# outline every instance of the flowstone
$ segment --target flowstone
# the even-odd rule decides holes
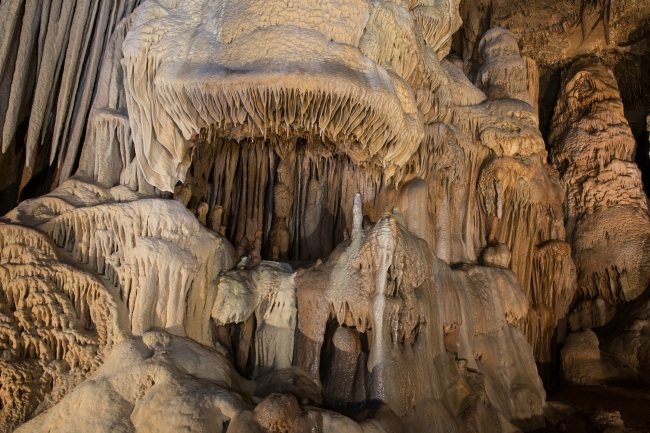
[[[558,421],[547,404],[543,382],[552,386],[561,368],[564,381],[579,385],[643,379],[648,370],[648,301],[642,294],[650,280],[645,258],[650,219],[616,81],[599,62],[587,59],[574,64],[564,79],[552,126],[550,163],[540,127],[540,72],[534,59],[521,55],[517,34],[499,26],[468,35],[477,26],[475,10],[462,31],[458,0],[265,0],[45,0],[0,0],[0,115],[3,153],[26,165],[15,184],[17,206],[0,221],[0,431],[84,431],[363,432],[367,433],[536,431]],[[605,324],[630,300],[630,319],[611,322],[614,332],[599,342],[594,332],[565,333]],[[37,172],[54,186],[32,196]],[[454,48],[460,41],[472,54],[461,59]]]
[[[581,299],[577,309],[570,314],[571,329],[579,330],[605,324],[613,316],[608,310],[620,303],[632,301],[645,291],[650,281],[650,268],[646,259],[650,250],[650,215],[639,169],[633,161],[636,148],[636,143],[623,113],[623,106],[615,78],[603,63],[594,58],[585,58],[573,64],[566,74],[555,111],[550,138],[552,146],[551,159],[555,168],[560,172],[560,179],[566,193],[565,200],[567,237],[572,247],[578,275],[578,289]]]

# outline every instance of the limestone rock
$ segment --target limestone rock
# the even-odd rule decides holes
[[[650,280],[650,271],[644,258],[648,252],[648,241],[650,234],[650,216],[639,170],[633,160],[636,144],[623,113],[622,101],[613,74],[598,59],[586,58],[575,63],[566,74],[556,107],[550,139],[552,146],[551,158],[554,166],[559,172],[565,195],[567,238],[572,247],[578,275],[578,286],[582,301],[581,309],[587,308],[591,299],[602,298],[608,306],[633,300],[646,289]],[[602,325],[602,321],[586,323],[577,319],[573,322],[587,328]],[[594,312],[591,317],[597,320],[607,319]],[[582,319],[588,320],[589,315],[581,314]]]
[[[598,411],[589,418],[589,425],[590,431],[606,433],[613,433],[624,432],[626,431],[624,422],[621,418],[620,412],[616,411]]]
[[[342,425],[350,431],[369,431],[381,433],[397,433],[401,430],[383,427],[393,421],[386,409],[374,414],[365,414],[366,420],[359,423],[336,413],[300,406],[292,394],[271,394],[255,406],[250,402],[256,383],[240,377],[226,357],[191,340],[161,332],[149,332],[140,337],[126,339],[117,345],[103,364],[92,377],[69,394],[54,408],[22,426],[17,432],[26,431],[35,432],[55,430],[65,432],[95,431],[100,432],[118,431],[123,432],[148,431],[214,431],[215,425],[225,425],[224,430],[239,432],[289,432],[301,425],[310,424],[321,432],[333,432]]]
[[[647,377],[648,299],[642,293],[650,281],[646,255],[650,215],[634,158],[635,146],[613,75],[595,60],[581,60],[566,73],[550,132],[547,136],[548,62],[531,50],[530,35],[517,21],[533,7],[514,0],[293,0],[44,0],[0,0],[0,124],[3,128],[0,167],[14,162],[0,181],[0,204],[10,210],[0,224],[0,431],[86,431],[363,432],[370,433],[535,431],[557,421],[548,407],[542,380],[552,386],[559,361],[566,381],[572,385],[627,383]],[[603,1],[601,16],[605,45],[625,56],[632,48],[611,45],[622,40],[621,7]],[[591,421],[593,429],[622,428],[622,416],[606,414]],[[586,52],[594,51],[593,31],[575,22],[563,30],[581,33]],[[566,335],[567,327],[585,329],[611,320],[600,343],[591,331]],[[579,18],[583,24],[593,18],[594,2],[583,2]],[[566,1],[559,1],[557,15],[566,18]],[[546,12],[549,2],[542,0],[535,8]],[[501,12],[514,3],[511,19]],[[551,144],[550,166],[545,139]]]
[[[590,329],[585,331],[569,334],[561,351],[561,366],[564,378],[570,385],[604,385],[629,382],[634,383],[639,379],[635,369],[623,361],[600,350],[597,336]]]
[[[613,332],[602,340],[602,345],[603,349],[624,359],[639,371],[647,380],[650,372],[650,352],[648,349],[648,343],[650,336],[650,303],[647,298],[646,293],[630,305],[622,308],[622,319],[617,323]]]
[[[529,2],[518,0],[496,0],[489,2],[482,0],[473,0],[462,3],[460,12],[464,23],[461,33],[464,59],[475,59],[481,35],[494,27],[503,27],[512,31],[525,55],[544,65],[557,65],[589,55],[600,55],[604,57],[617,46],[626,50],[638,49],[639,39],[629,39],[630,33],[641,27],[650,10],[647,2],[635,0],[624,4],[610,1],[596,2],[573,2],[569,0]]]
[[[53,405],[100,366],[105,356],[124,336],[117,292],[95,276],[76,266],[67,263],[48,237],[36,230],[21,226],[0,224],[0,324],[0,364],[2,368],[0,376],[2,408],[0,412],[0,431],[11,431],[36,411],[41,412]]]

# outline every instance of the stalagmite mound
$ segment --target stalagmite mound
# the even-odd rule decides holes
[[[147,432],[170,431],[373,433],[540,431],[563,420],[562,405],[548,405],[544,385],[603,386],[646,380],[649,374],[647,294],[650,272],[646,255],[650,216],[639,170],[634,163],[636,145],[614,75],[598,60],[584,58],[565,73],[549,136],[542,134],[540,70],[518,28],[482,27],[474,2],[450,0],[266,0],[0,0],[0,118],[3,134],[0,167],[7,165],[7,212],[0,220],[0,432]],[[624,425],[620,414],[604,411],[586,417],[595,428]],[[621,38],[618,15],[607,38]]]
[[[600,351],[598,338],[590,329],[580,332],[569,334],[561,353],[562,370],[566,381],[573,385],[605,385],[609,383],[619,383],[627,381],[630,385],[639,381],[635,368],[627,364],[616,357]]]
[[[612,332],[601,339],[601,345],[604,350],[621,358],[637,369],[643,380],[647,383],[650,379],[648,373],[650,370],[650,352],[648,349],[648,343],[650,336],[650,304],[648,300],[648,293],[646,292],[629,305],[623,307],[615,321]]]
[[[571,327],[576,330],[605,324],[611,316],[606,309],[621,302],[629,302],[644,292],[650,281],[650,266],[647,258],[650,251],[650,216],[639,170],[633,161],[636,143],[623,114],[623,106],[614,76],[598,59],[586,58],[573,64],[566,75],[556,108],[550,138],[552,145],[551,159],[565,189],[565,200],[567,236],[571,244],[578,274],[578,287],[582,299],[577,311],[571,316]]]

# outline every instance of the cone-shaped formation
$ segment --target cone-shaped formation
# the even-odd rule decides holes
[[[636,143],[623,113],[623,106],[614,76],[598,59],[586,58],[575,63],[566,73],[555,111],[550,138],[552,146],[551,158],[554,166],[560,173],[560,178],[566,194],[566,218],[567,236],[572,246],[578,274],[578,288],[583,299],[581,308],[572,315],[571,326],[576,329],[601,325],[609,319],[604,308],[600,308],[592,300],[601,299],[609,306],[635,299],[646,289],[650,280],[650,267],[646,258],[650,252],[650,216],[639,170],[634,162]]]
[[[2,432],[50,408],[23,427],[27,431],[149,431],[172,430],[247,432],[445,432],[534,430],[545,427],[545,395],[540,375],[551,381],[561,358],[566,381],[607,384],[611,357],[601,354],[592,333],[570,337],[560,357],[568,321],[580,328],[606,321],[619,303],[635,299],[650,281],[644,262],[650,219],[633,159],[634,147],[615,83],[605,68],[587,60],[576,64],[564,81],[551,135],[553,167],[549,166],[538,119],[539,73],[535,62],[520,55],[516,35],[500,27],[487,31],[478,45],[481,64],[466,76],[459,58],[448,54],[460,23],[457,0],[267,0],[30,1],[1,1],[7,24],[0,31],[0,71],[13,70],[12,80],[0,79],[0,114],[6,104],[9,136],[28,109],[27,150],[33,156],[36,143],[53,138],[48,157],[59,155],[58,189],[23,203],[6,215],[0,228],[0,387]],[[646,337],[645,322],[624,323],[602,346],[626,358],[633,368],[645,368],[647,353],[628,342]],[[575,368],[584,360],[600,377],[591,382]],[[579,280],[581,302],[569,318]],[[642,298],[635,317],[645,320]]]

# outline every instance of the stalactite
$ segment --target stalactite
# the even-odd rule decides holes
[[[3,95],[8,105],[6,115],[2,117],[2,149],[4,153],[15,140],[18,126],[24,119],[29,118],[25,163],[27,167],[33,166],[38,146],[47,145],[50,165],[57,159],[62,181],[69,177],[78,158],[79,142],[88,117],[88,110],[97,82],[100,60],[107,46],[107,41],[119,22],[133,11],[140,0],[113,0],[73,1],[50,0],[42,1],[25,0],[21,1],[6,1],[2,3],[2,16],[8,19],[0,39],[0,75],[11,77],[11,91]],[[27,169],[23,185],[29,181],[34,171]],[[9,51],[13,45],[19,47],[12,56]]]
[[[29,93],[26,92],[26,81],[29,82],[29,76],[26,72],[29,67],[29,62],[34,46],[38,39],[38,26],[40,22],[41,11],[46,9],[42,7],[44,2],[36,0],[26,2],[25,8],[25,18],[21,31],[19,51],[17,57],[11,88],[11,96],[9,100],[9,104],[4,121],[2,141],[2,149],[4,153],[7,150],[13,140],[14,135],[17,127],[19,114],[23,100],[28,98]],[[0,56],[0,58],[6,58],[6,56]]]
[[[347,157],[334,155],[331,144],[319,142],[316,137],[309,140],[291,139],[290,150],[283,149],[287,142],[277,137],[266,140],[259,139],[240,143],[220,138],[206,130],[199,137],[193,153],[200,160],[189,169],[186,185],[191,187],[183,201],[188,208],[205,201],[209,206],[209,213],[221,212],[219,227],[224,225],[227,237],[236,245],[244,244],[253,245],[257,231],[263,231],[263,258],[272,258],[275,245],[280,258],[289,259],[325,258],[352,228],[349,210],[355,193],[361,190],[368,198],[366,211],[373,218],[381,212],[386,204],[379,194],[379,190],[395,188],[374,164],[357,165]],[[311,226],[304,224],[308,218]],[[317,210],[312,207],[323,205]]]
[[[599,17],[595,24],[597,24],[599,20],[603,20],[603,25],[606,43],[608,46],[611,42],[609,21],[610,23],[611,7],[611,0],[582,0],[581,5],[581,16],[580,20],[582,29],[582,37],[583,41],[587,40],[588,32],[588,13],[595,8],[599,8]]]
[[[9,429],[40,413],[23,427],[29,431],[47,431],[63,423],[95,430],[158,430],[299,431],[506,431],[543,429],[547,412],[540,371],[555,362],[568,323],[582,325],[598,315],[611,317],[613,305],[636,297],[638,290],[624,287],[646,267],[594,260],[576,227],[603,207],[619,206],[616,215],[628,222],[648,213],[616,85],[601,71],[566,83],[550,137],[554,167],[549,166],[538,117],[539,72],[533,59],[520,55],[516,34],[502,28],[484,29],[476,20],[468,25],[477,30],[463,61],[450,51],[461,23],[456,0],[362,1],[88,0],[3,0],[0,9],[8,17],[0,35],[1,87],[10,90],[3,130],[3,149],[15,144],[18,126],[28,129],[26,153],[39,164],[21,173],[23,187],[47,153],[57,188],[46,195],[20,203],[0,224],[0,317],[0,400],[20,400],[12,412],[0,410]],[[599,266],[585,277],[581,256]],[[618,233],[610,219],[604,226],[606,239]],[[623,239],[631,251],[641,248],[639,238]],[[583,301],[568,316],[577,290]],[[96,403],[105,411],[86,410]]]

